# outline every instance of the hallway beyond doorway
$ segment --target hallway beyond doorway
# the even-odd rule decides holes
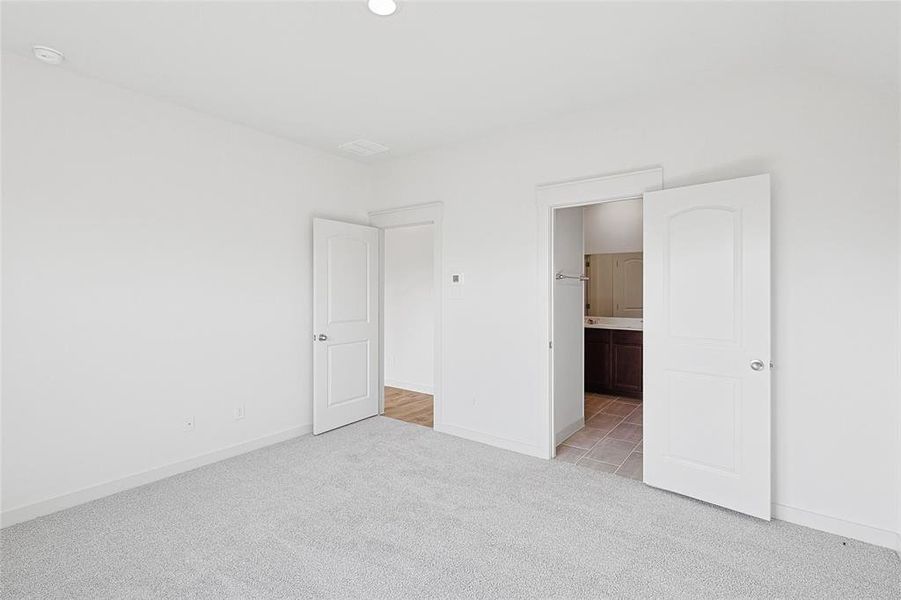
[[[430,428],[433,427],[433,395],[387,386],[384,389],[384,416]]]

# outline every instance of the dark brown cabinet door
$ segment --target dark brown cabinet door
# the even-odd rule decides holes
[[[642,345],[642,333],[635,331],[613,331],[611,347],[611,388],[615,393],[637,398],[642,398],[642,362],[643,358]]]
[[[642,398],[642,332],[585,328],[585,388],[587,392],[601,393],[638,398]]]
[[[610,331],[601,329],[591,329],[585,328],[585,388],[587,392],[606,393],[610,386]]]

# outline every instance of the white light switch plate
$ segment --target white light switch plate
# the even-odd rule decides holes
[[[450,289],[449,290],[448,297],[452,299],[458,299],[463,298],[464,282],[464,273],[452,273],[449,278]]]

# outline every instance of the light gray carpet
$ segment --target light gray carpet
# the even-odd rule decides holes
[[[780,522],[766,523],[647,487],[627,479],[566,464],[533,459],[384,418],[374,418],[315,438],[307,436],[3,530],[2,535],[2,598],[170,599],[407,598],[901,598],[901,563],[891,551]]]

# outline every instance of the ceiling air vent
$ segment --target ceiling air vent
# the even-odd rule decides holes
[[[363,139],[360,139],[345,143],[339,146],[340,149],[358,156],[369,156],[388,151],[389,148],[381,144]]]

